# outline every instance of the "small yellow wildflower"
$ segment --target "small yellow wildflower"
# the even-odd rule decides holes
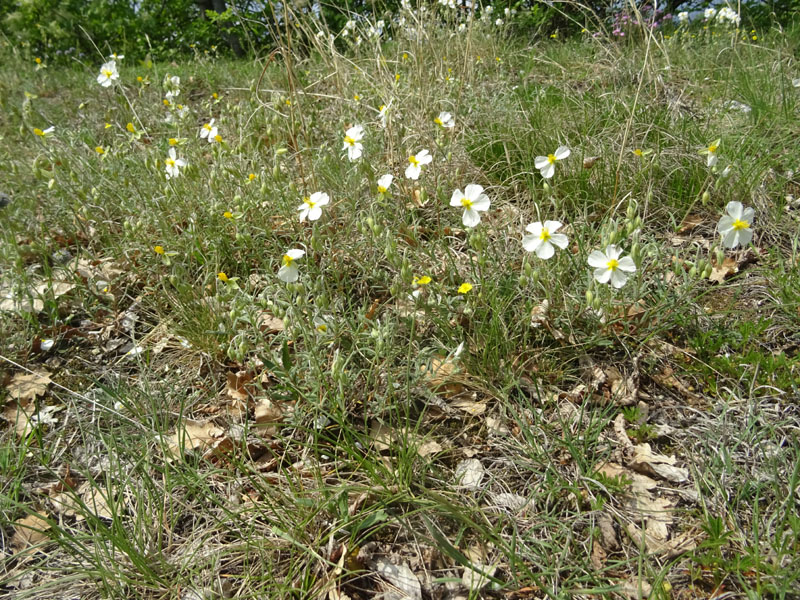
[[[248,176],[248,180],[251,181],[255,180],[256,178],[256,174],[252,173],[251,172]]]
[[[214,136],[214,140],[218,143],[222,143],[223,139],[221,135],[218,134]]]
[[[169,145],[172,146],[176,146],[178,143],[178,139],[176,138],[169,138]]]
[[[112,127],[113,126],[109,123],[105,123],[105,124],[104,128],[107,129]]]
[[[136,80],[140,83],[144,81],[143,77],[141,76],[137,76]]]
[[[104,148],[100,146],[96,146],[95,151],[97,154],[102,155],[106,152],[105,151]]]
[[[218,279],[223,282],[228,282],[229,279],[225,272],[222,272],[222,271],[217,274]]]
[[[165,250],[162,246],[158,245],[155,245],[153,249],[156,254],[163,255],[165,254]]]
[[[37,56],[34,60],[36,64],[42,64],[42,59],[38,57]]]
[[[162,100],[164,106],[170,106],[170,101],[166,98]]]
[[[414,277],[413,281],[413,285],[417,285],[422,286],[429,284],[432,280],[433,279],[429,276],[425,275],[426,276],[418,277]]]
[[[355,100],[353,101],[359,102],[361,98],[359,94],[354,94],[353,99]]]
[[[404,61],[408,59],[408,53],[406,52],[405,51],[402,55],[402,60],[404,60]]]
[[[33,132],[34,132],[35,135],[42,137],[44,137],[45,134],[44,134],[43,130],[42,130],[38,128],[34,128]]]
[[[473,285],[467,282],[464,282],[459,286],[458,291],[459,294],[466,294],[472,290],[473,289]]]
[[[132,122],[128,122],[126,126],[126,130],[131,133],[135,133],[137,131],[136,130]]]
[[[223,217],[227,219],[233,219],[233,215],[230,211],[226,211],[223,213]]]
[[[215,100],[219,98],[218,93],[214,92],[213,94],[212,92],[212,98],[216,99]]]

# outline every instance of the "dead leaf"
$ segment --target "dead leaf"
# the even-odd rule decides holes
[[[584,158],[583,163],[583,167],[584,169],[588,169],[592,168],[601,157],[599,156],[590,156],[592,157],[588,157]]]
[[[454,396],[463,392],[465,388],[462,384],[453,380],[456,372],[456,366],[454,362],[441,355],[434,355],[431,359],[430,363],[421,367],[422,375],[426,385],[438,394],[447,398]]]
[[[739,271],[739,265],[735,259],[729,256],[726,256],[721,265],[717,264],[715,259],[712,262],[712,271],[709,280],[713,282],[722,283],[726,277]]]
[[[372,564],[373,570],[392,585],[401,594],[389,593],[383,596],[383,598],[392,598],[398,600],[422,600],[422,595],[421,586],[417,577],[406,564],[394,564],[385,559],[379,559]]]
[[[546,299],[532,308],[531,312],[530,327],[537,328],[547,323],[549,316],[549,301]]]
[[[263,312],[259,314],[256,323],[259,330],[264,333],[277,333],[285,330],[285,326],[284,321],[267,312]]]
[[[485,470],[479,459],[471,458],[460,461],[457,465],[455,471],[455,481],[458,486],[465,489],[475,490],[479,488],[485,473]]]
[[[473,416],[478,416],[484,413],[487,409],[487,403],[484,401],[476,401],[477,395],[475,392],[465,397],[461,396],[448,403],[451,407],[456,408]]]
[[[250,393],[244,386],[253,379],[253,374],[243,370],[235,373],[229,371],[226,375],[227,380],[226,389],[226,394],[230,397],[236,400],[246,400],[250,397]]]
[[[279,405],[271,400],[266,398],[261,398],[255,406],[254,414],[257,430],[261,435],[272,436],[276,435],[278,430],[278,424],[282,422],[284,416],[283,411]]]
[[[691,231],[702,223],[704,219],[701,215],[695,214],[688,214],[683,220],[679,226],[678,233],[686,233]]]
[[[628,465],[636,471],[650,475],[654,475],[675,483],[683,483],[688,481],[688,469],[674,466],[677,460],[673,455],[672,457],[653,453],[648,442],[634,446],[633,455]]]
[[[87,481],[81,485],[78,491],[85,506],[91,513],[98,517],[111,520],[115,515],[109,505],[109,501],[107,497],[108,491],[99,489],[91,484],[91,482]]]
[[[49,536],[45,533],[51,527],[47,520],[47,515],[40,513],[33,513],[19,520],[14,523],[14,533],[10,543],[12,547],[17,555],[27,555],[37,552],[41,548],[31,548],[48,540]]]
[[[592,545],[592,550],[590,560],[593,568],[598,571],[602,571],[605,566],[607,556],[607,552],[603,547],[599,540],[595,539]]]
[[[182,456],[184,450],[204,450],[210,447],[219,440],[224,435],[224,430],[210,421],[202,422],[187,419],[174,434],[169,437],[167,450],[172,457],[179,458]]]
[[[522,513],[520,512],[531,510],[533,506],[533,502],[530,499],[518,494],[505,492],[503,493],[491,494],[492,507],[503,508],[513,513]]]
[[[651,585],[645,580],[642,579],[638,581],[627,580],[621,585],[620,593],[622,594],[631,600],[639,600],[648,598],[652,591]]]
[[[472,592],[480,590],[490,582],[496,571],[497,565],[486,565],[479,563],[473,563],[472,568],[466,567],[462,575],[462,584],[468,588]]]
[[[417,447],[417,451],[418,455],[424,458],[431,455],[440,453],[443,449],[441,445],[434,440],[430,439],[425,441]]]
[[[31,422],[31,418],[35,412],[35,408],[33,402],[27,402],[24,404],[9,404],[2,413],[2,417],[7,421],[13,424],[17,437],[22,438],[26,436],[33,431],[34,426]]]
[[[39,370],[31,372],[16,373],[12,378],[6,389],[13,400],[26,401],[32,400],[38,396],[43,395],[46,391],[48,386],[51,382],[48,371]]]

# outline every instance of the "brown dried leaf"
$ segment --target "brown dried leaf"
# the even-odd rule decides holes
[[[601,157],[599,156],[590,156],[592,157],[588,157],[584,158],[583,163],[583,168],[586,169],[591,169]]]
[[[26,436],[33,431],[34,426],[31,422],[31,418],[35,412],[35,408],[33,402],[27,402],[23,404],[11,404],[6,407],[2,414],[3,418],[14,425],[15,430],[17,437],[21,438]]]
[[[629,463],[630,468],[644,474],[657,476],[663,479],[676,483],[683,483],[688,481],[688,469],[674,466],[677,460],[674,456],[670,457],[665,455],[655,454],[648,443],[645,443],[634,446],[633,455]]]
[[[455,399],[448,404],[452,407],[458,409],[472,416],[478,416],[484,413],[487,409],[487,403],[484,401],[476,401],[477,394],[473,393],[467,396],[462,395],[461,397]]]
[[[187,419],[170,437],[168,443],[168,452],[174,458],[181,458],[184,450],[204,450],[208,448],[218,441],[224,435],[224,430],[210,421],[202,422]]]
[[[271,437],[277,434],[278,424],[282,422],[284,415],[281,406],[267,398],[264,398],[259,400],[255,407],[254,414],[257,431],[262,435]]]
[[[739,271],[739,265],[735,259],[729,256],[726,256],[721,265],[717,264],[715,259],[713,262],[712,271],[709,280],[713,282],[722,283],[726,277]]]
[[[379,559],[371,565],[374,571],[391,584],[396,591],[400,592],[400,594],[391,594],[391,597],[412,600],[422,600],[422,592],[419,580],[416,576],[406,564],[395,564],[385,559]]]
[[[46,391],[48,386],[51,382],[48,371],[40,370],[32,372],[17,373],[13,376],[7,387],[10,398],[20,401],[27,401],[32,400],[38,396],[43,395]]]
[[[701,215],[695,214],[689,214],[684,218],[679,227],[678,233],[686,233],[691,231],[702,223],[704,219]]]
[[[285,330],[285,326],[284,321],[267,312],[262,312],[257,319],[257,326],[260,331],[264,333],[277,333]]]
[[[31,548],[46,541],[50,538],[45,532],[49,530],[51,526],[46,519],[46,515],[42,513],[33,513],[19,520],[14,523],[14,533],[11,540],[11,546],[17,555],[27,555],[37,552],[40,548]]]
[[[253,379],[253,374],[243,370],[235,373],[229,371],[226,375],[227,379],[226,390],[226,394],[235,400],[247,400],[251,395],[245,387],[245,385]]]

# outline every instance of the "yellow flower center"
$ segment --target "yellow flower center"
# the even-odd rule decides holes
[[[288,268],[292,264],[294,259],[290,256],[286,253],[282,258],[283,265]]]
[[[162,101],[165,107],[170,105],[170,101],[167,99],[163,99]]]
[[[212,127],[210,123],[207,123],[203,125],[203,128],[208,131],[211,131],[212,129]]]
[[[557,160],[554,154],[549,154],[547,158],[548,158],[548,162],[553,165],[556,161]]]
[[[165,161],[166,165],[172,167],[173,165],[174,167],[176,162],[175,160],[171,158],[167,158]]]
[[[320,324],[316,326],[317,331],[324,333],[327,331],[327,325],[325,324]]]
[[[434,120],[435,123],[441,126],[443,126],[443,124],[442,120],[438,117],[437,116]]]
[[[107,69],[105,70],[103,70],[103,74],[108,78],[110,78],[113,74],[113,72]]]
[[[462,206],[466,209],[471,209],[473,205],[473,202],[469,199],[465,197],[462,197],[461,201],[460,201]]]
[[[613,271],[614,271],[618,268],[619,264],[619,263],[616,259],[612,259],[607,262],[607,269]]]
[[[44,134],[43,130],[42,130],[38,128],[34,128],[33,133],[38,136],[44,137],[45,134]]]
[[[387,190],[387,188],[383,186],[379,185],[378,186],[378,192],[382,194],[384,194]]]
[[[543,228],[541,233],[540,236],[540,240],[544,242],[550,239],[551,235],[548,229],[544,228]]]
[[[733,222],[732,226],[734,230],[740,231],[746,229],[750,228],[750,223],[746,221],[743,221],[739,219],[737,219]]]
[[[214,136],[215,141],[219,143],[223,142],[222,141],[222,139],[221,135],[218,134]]]
[[[306,198],[303,198],[303,202],[310,208],[314,208],[316,206],[317,202],[313,201],[308,197],[304,197]]]
[[[409,157],[408,160],[412,165],[417,166],[419,165],[419,162],[416,156],[414,155],[413,155]]]
[[[713,144],[708,147],[708,152],[713,153],[715,153],[717,150],[718,146]]]
[[[386,108],[386,105],[382,105],[379,107],[379,111],[382,113],[385,112]]]
[[[256,177],[257,176],[253,173],[251,173],[248,175],[248,179],[251,181],[253,181]]]
[[[344,140],[346,144],[347,144],[353,147],[356,142],[356,140],[349,136],[345,136]]]

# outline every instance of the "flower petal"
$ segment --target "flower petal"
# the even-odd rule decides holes
[[[536,222],[530,224],[526,226],[525,230],[529,232],[535,236],[540,236],[542,231],[543,226],[541,222]]]
[[[618,289],[624,286],[628,279],[628,276],[623,272],[619,270],[614,270],[611,274],[611,283],[614,288]]]
[[[486,211],[490,208],[491,202],[487,195],[483,194],[473,201],[472,208],[477,211]]]
[[[524,235],[522,239],[522,244],[524,249],[529,252],[534,252],[543,243],[539,235]]]
[[[630,272],[636,272],[636,266],[634,260],[629,256],[621,258],[618,262],[618,269],[623,271]]]
[[[562,160],[570,156],[571,152],[569,148],[565,146],[559,146],[554,154],[557,160]]]
[[[730,249],[735,247],[739,244],[738,234],[737,230],[732,228],[728,231],[722,235],[722,243],[723,247]]]
[[[555,251],[553,247],[549,242],[545,241],[539,247],[536,252],[537,256],[541,259],[546,260],[550,258],[554,255]]]
[[[543,178],[548,179],[553,177],[555,170],[554,164],[548,163],[540,169],[541,174]]]
[[[734,220],[742,218],[743,206],[741,202],[735,201],[730,201],[726,206],[726,211]]]
[[[465,195],[469,200],[474,201],[478,199],[482,194],[484,189],[481,185],[475,184],[468,184],[465,189]]]
[[[452,194],[450,202],[450,206],[454,207],[458,207],[462,206],[461,200],[464,196],[460,189],[456,189]]]
[[[539,169],[543,169],[545,166],[549,164],[549,162],[548,157],[544,156],[536,156],[534,164],[535,168]]]
[[[301,258],[305,255],[305,251],[302,249],[289,249],[285,254],[292,258],[296,260]]]
[[[287,266],[282,266],[279,270],[277,275],[280,280],[284,282],[289,283],[296,281],[298,279],[299,273],[297,267],[294,265]]]
[[[724,235],[729,231],[733,229],[734,218],[728,215],[723,215],[720,219],[717,226],[717,230]]]
[[[562,223],[557,221],[545,221],[544,226],[548,231],[552,234],[562,227]]]
[[[480,216],[476,210],[470,209],[465,209],[463,216],[462,221],[465,227],[474,227],[480,223]]]
[[[597,281],[602,284],[608,283],[612,275],[612,271],[606,268],[597,268],[594,272],[594,276]]]
[[[608,257],[604,253],[598,250],[594,250],[588,257],[588,264],[593,267],[600,269],[607,269]]]
[[[614,244],[610,244],[605,250],[605,254],[608,260],[617,260],[622,253],[622,249],[618,247]]]
[[[739,243],[743,246],[748,245],[751,241],[753,237],[753,229],[744,229],[739,231]]]
[[[749,206],[748,208],[744,208],[741,219],[752,225],[755,215],[755,210]]]
[[[568,244],[568,237],[563,234],[551,234],[549,241],[556,246],[562,249],[566,248]]]

